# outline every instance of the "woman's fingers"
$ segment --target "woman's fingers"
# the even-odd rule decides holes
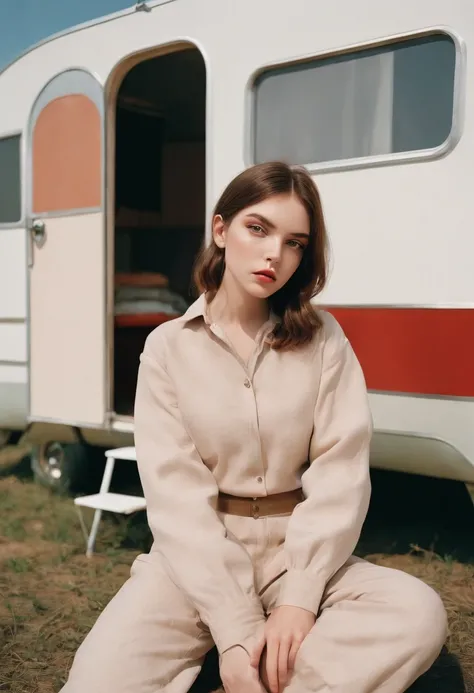
[[[279,681],[278,677],[279,655],[279,649],[280,643],[278,638],[268,638],[266,644],[267,651],[266,656],[266,666],[268,681],[270,688],[270,693],[279,693]]]
[[[252,651],[250,659],[251,666],[258,668],[259,666],[263,650],[265,646],[266,641],[264,633],[256,643]]]
[[[285,638],[284,640],[280,640],[279,646],[278,659],[278,673],[279,691],[283,691],[282,690],[286,683],[288,678],[289,661],[289,657],[290,651],[292,644],[292,640],[289,638]]]
[[[288,661],[288,666],[290,671],[294,670],[296,656],[303,640],[296,638],[294,638],[291,644],[291,647],[289,652]]]

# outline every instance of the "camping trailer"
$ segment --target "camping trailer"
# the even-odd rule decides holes
[[[336,3],[294,0],[289,4],[272,0],[150,0],[53,35],[15,58],[0,74],[0,435],[5,442],[11,431],[21,431],[34,446],[33,461],[37,475],[54,486],[81,472],[87,450],[133,443],[133,401],[139,353],[147,334],[160,323],[182,313],[192,300],[189,290],[193,261],[208,233],[213,201],[231,178],[246,165],[275,158],[307,166],[320,187],[332,246],[331,281],[317,301],[338,318],[364,367],[374,419],[372,466],[474,483],[474,282],[473,259],[474,86],[468,76],[474,68],[474,16],[470,0],[425,0],[381,6],[377,0],[340,0]]]

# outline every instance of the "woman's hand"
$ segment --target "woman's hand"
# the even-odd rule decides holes
[[[316,620],[315,614],[302,608],[291,606],[281,606],[274,609],[267,620],[263,635],[253,651],[250,660],[252,665],[258,672],[261,667],[263,681],[271,693],[280,693],[288,680],[288,675],[294,667],[296,655],[301,644],[313,626]],[[265,657],[261,656],[266,646]]]
[[[260,681],[259,671],[250,665],[250,656],[244,648],[236,645],[222,654],[220,665],[220,676],[226,693],[265,693],[265,690]]]

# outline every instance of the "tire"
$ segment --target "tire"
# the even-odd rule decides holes
[[[55,493],[65,495],[88,489],[92,482],[96,480],[99,470],[99,455],[103,461],[103,455],[100,449],[81,443],[68,444],[55,441],[33,447],[31,454],[31,467],[35,481]]]

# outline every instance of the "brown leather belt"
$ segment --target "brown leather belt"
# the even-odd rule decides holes
[[[292,513],[296,506],[305,499],[301,489],[297,489],[292,491],[260,497],[255,497],[251,498],[231,495],[223,493],[219,493],[217,504],[218,511],[232,515],[247,517],[252,517],[256,519],[261,517]]]

